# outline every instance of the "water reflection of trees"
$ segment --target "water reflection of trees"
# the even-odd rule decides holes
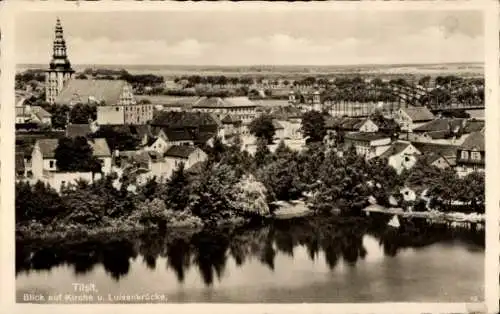
[[[194,233],[179,233],[117,236],[113,238],[95,239],[83,242],[51,243],[17,243],[16,254],[16,273],[51,269],[60,265],[71,265],[76,274],[84,274],[92,271],[99,263],[111,277],[118,280],[129,272],[131,260],[140,255],[147,268],[154,269],[162,266],[158,264],[160,257],[167,261],[165,267],[174,271],[179,282],[183,282],[190,267],[196,267],[205,284],[210,285],[216,280],[222,280],[229,257],[240,267],[252,259],[258,260],[272,270],[280,266],[275,264],[275,257],[279,253],[293,257],[294,249],[303,246],[307,251],[310,259],[315,261],[322,251],[326,264],[333,270],[341,259],[349,265],[354,265],[368,253],[363,246],[363,236],[368,233],[377,238],[386,255],[393,256],[397,254],[400,248],[424,246],[444,239],[457,237],[456,233],[428,228],[403,226],[399,231],[386,228],[373,228],[359,220],[339,221],[333,218],[317,218],[278,221],[262,226],[247,227],[234,230],[217,230],[209,229]],[[484,232],[483,235],[467,235],[466,239],[474,245],[484,245]]]

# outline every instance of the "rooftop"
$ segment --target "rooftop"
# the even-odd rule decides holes
[[[85,137],[92,133],[91,129],[89,124],[69,124],[66,129],[66,136],[69,137],[76,137],[80,136]]]
[[[212,115],[208,113],[198,112],[178,112],[173,111],[169,112],[159,112],[153,119],[151,123],[152,126],[165,126],[171,128],[179,128],[192,127],[196,128],[202,126],[209,126],[218,127],[218,121]]]
[[[401,110],[407,114],[411,119],[414,122],[425,121],[429,121],[434,119],[436,117],[432,113],[428,108],[423,106],[424,107],[415,107],[401,108]]]
[[[171,157],[175,157],[187,159],[197,148],[192,146],[176,145],[178,146],[173,146],[168,149],[165,153],[165,156]]]
[[[485,137],[483,132],[473,132],[467,137],[460,147],[460,149],[467,150],[472,150],[485,151]]]
[[[411,143],[398,141],[399,142],[394,142],[389,148],[389,149],[385,151],[381,156],[380,154],[380,158],[388,158],[392,156],[396,155],[404,151]]]
[[[114,105],[118,103],[124,88],[128,83],[123,80],[85,80],[73,79],[68,82],[66,86],[56,98],[55,102],[58,104],[83,103],[99,103],[103,102],[109,105]]]
[[[377,140],[386,139],[390,139],[390,137],[384,134],[378,133],[374,133],[356,132],[353,132],[345,134],[345,138],[347,139],[359,141],[364,141],[369,142]]]
[[[203,97],[193,104],[193,108],[219,108],[250,107],[256,107],[256,104],[247,97],[230,97],[226,98],[214,97]]]

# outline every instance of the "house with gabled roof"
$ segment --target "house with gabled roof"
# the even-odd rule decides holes
[[[40,106],[36,106],[32,105],[30,101],[26,98],[16,94],[16,108],[15,106],[16,119],[15,123],[18,125],[30,123],[33,123],[37,125],[42,125],[51,126],[51,121],[52,115]]]
[[[433,143],[421,142],[412,142],[412,145],[416,147],[423,155],[431,155],[436,154],[434,155],[442,156],[451,167],[455,167],[457,158],[457,154],[458,146],[454,145],[446,144]]]
[[[445,169],[451,167],[450,163],[448,161],[445,157],[440,154],[436,152],[429,152],[419,156],[419,159],[424,160],[425,164],[436,167],[441,169]]]
[[[62,187],[68,184],[77,182],[79,180],[85,180],[91,183],[94,179],[94,175],[90,172],[64,172],[58,171],[55,155],[55,151],[58,146],[59,139],[38,139],[35,143],[32,153],[31,160],[31,167],[34,180],[39,180],[48,184],[57,191],[60,191]],[[93,155],[101,162],[101,172],[105,174],[110,173],[112,160],[111,152],[105,139],[98,138],[96,139],[87,140],[92,149]]]
[[[197,147],[191,146],[172,146],[165,152],[164,157],[167,162],[172,170],[175,170],[183,162],[185,170],[192,168],[191,167],[196,164],[204,161],[208,158],[207,154]]]
[[[411,131],[415,128],[422,124],[430,121],[436,118],[434,115],[427,107],[423,106],[421,107],[409,107],[405,108],[403,107],[399,109],[395,115],[395,120],[400,126],[401,130],[406,131]]]
[[[409,136],[411,141],[430,142],[445,144],[461,145],[469,133],[482,130],[484,127],[484,122],[481,121],[471,120],[460,118],[439,118],[414,128]]]
[[[402,173],[403,170],[407,170],[412,168],[416,163],[421,152],[416,149],[410,142],[402,141],[397,141],[392,143],[390,147],[378,157],[387,160],[389,165],[395,169],[398,174]]]
[[[195,137],[192,133],[185,129],[171,129],[166,127],[160,128],[161,127],[156,127],[152,129],[152,133],[156,137],[151,140],[149,144],[145,149],[149,151],[154,151],[160,154],[164,154],[170,147],[175,146],[190,146],[194,145]]]
[[[58,145],[59,139],[38,139],[35,143],[32,153],[32,171],[35,178],[39,178],[43,177],[45,173],[58,171],[55,156],[55,152]],[[89,139],[88,142],[93,152],[93,156],[97,158],[101,161],[103,173],[109,173],[111,170],[111,152],[106,140],[101,138],[97,138],[95,139]]]
[[[485,140],[484,131],[480,131],[471,133],[465,140],[457,149],[456,169],[459,176],[464,176],[473,172],[478,171],[484,172],[485,168]]]

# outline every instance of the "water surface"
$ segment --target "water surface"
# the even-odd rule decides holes
[[[94,283],[100,296],[157,293],[165,295],[169,302],[352,302],[469,302],[483,299],[484,265],[484,235],[453,233],[441,230],[394,230],[385,228],[375,231],[362,227],[357,223],[341,223],[310,218],[231,230],[206,230],[194,234],[142,235],[59,243],[18,243],[16,264],[17,270],[17,302],[23,302],[23,294],[36,292],[44,294],[74,293],[72,283]]]

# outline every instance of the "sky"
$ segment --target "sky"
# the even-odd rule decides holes
[[[56,17],[61,18],[70,60],[73,64],[135,64],[196,65],[330,65],[477,62],[484,62],[483,14],[478,11],[382,11],[280,10],[258,11],[245,8],[231,11],[97,12],[25,12],[16,17],[16,63],[28,63],[47,64],[51,58]]]

